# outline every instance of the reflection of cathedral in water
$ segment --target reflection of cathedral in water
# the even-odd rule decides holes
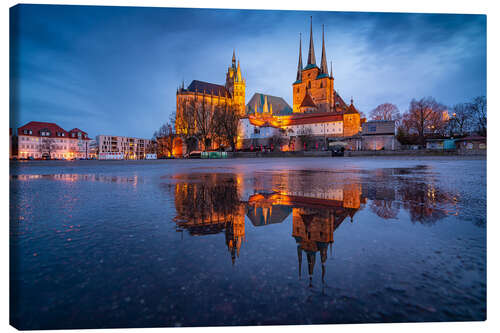
[[[414,171],[403,169],[382,169],[371,172],[369,181],[356,171],[345,172],[309,171],[256,172],[248,178],[240,174],[222,173],[195,173],[173,176],[175,192],[175,203],[177,214],[175,221],[180,230],[185,230],[194,236],[225,233],[225,242],[233,264],[238,256],[245,240],[245,215],[254,227],[262,227],[281,223],[292,215],[292,236],[296,241],[300,278],[304,261],[307,266],[308,274],[311,282],[317,260],[320,260],[323,281],[325,272],[325,264],[334,242],[334,233],[345,220],[352,222],[357,211],[363,208],[368,198],[370,210],[377,216],[383,219],[396,219],[400,208],[407,210],[413,223],[431,224],[447,215],[456,214],[457,208],[457,197],[436,187],[431,179],[405,176]]]
[[[177,226],[195,236],[225,232],[226,244],[233,263],[239,255],[242,244],[245,239],[245,214],[255,228],[282,222],[292,214],[292,236],[296,240],[299,260],[299,274],[301,274],[302,257],[305,252],[310,277],[312,278],[317,254],[321,260],[323,278],[328,247],[331,249],[334,240],[333,234],[343,221],[348,219],[352,222],[354,215],[364,201],[361,195],[361,185],[359,181],[347,184],[334,184],[326,188],[319,189],[308,182],[298,184],[285,172],[272,179],[264,179],[272,188],[268,191],[255,180],[250,191],[245,192],[242,176],[231,174],[197,174],[195,182],[182,175],[173,177],[177,182],[175,186],[175,203],[178,214],[175,219]],[[262,180],[262,176],[255,178]]]

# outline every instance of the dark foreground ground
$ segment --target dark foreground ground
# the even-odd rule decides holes
[[[173,326],[345,323],[428,321],[486,320],[486,158],[453,157],[289,158],[209,160],[118,161],[43,161],[11,163],[10,188],[11,302],[11,324],[20,329],[91,328]]]

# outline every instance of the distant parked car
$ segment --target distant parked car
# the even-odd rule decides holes
[[[342,146],[334,146],[332,150],[332,156],[344,156],[344,154],[345,148]]]

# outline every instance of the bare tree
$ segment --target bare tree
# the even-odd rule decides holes
[[[179,105],[176,114],[175,127],[175,131],[177,135],[182,137],[186,143],[188,153],[195,149],[197,139],[196,136],[196,127],[195,114],[197,106],[197,102],[195,98],[191,99],[185,100]]]
[[[379,105],[374,109],[370,112],[370,119],[373,120],[394,120],[397,124],[399,123],[401,119],[401,115],[399,110],[397,106],[393,104],[389,103],[384,103]]]
[[[486,136],[487,128],[487,102],[485,96],[481,96],[475,98],[472,103],[468,104],[475,124],[476,130],[481,136]]]
[[[51,158],[54,151],[58,149],[53,138],[47,137],[41,137],[41,141],[39,146],[39,151],[43,158],[43,155],[47,154],[49,158]]]
[[[153,140],[156,141],[157,147],[158,157],[167,157],[172,156],[173,152],[174,144],[175,136],[176,138],[175,131],[175,125],[176,119],[172,114],[168,121],[161,126],[158,130],[154,132],[153,136]]]
[[[403,127],[408,129],[408,133],[410,134],[414,133],[418,135],[419,141],[422,146],[425,142],[425,135],[430,134],[443,133],[446,127],[446,121],[442,114],[446,111],[446,107],[443,104],[439,103],[432,97],[429,97],[418,100],[412,99],[408,112],[404,115],[402,120],[403,124]]]
[[[448,125],[450,135],[455,135],[462,136],[469,132],[471,125],[472,120],[471,109],[469,105],[465,103],[455,104],[452,109],[452,113]]]
[[[305,128],[301,128],[298,132],[298,137],[300,138],[301,144],[305,144],[306,148],[311,142],[313,137],[312,134],[312,129],[309,127],[303,127]]]
[[[211,146],[211,137],[213,133],[215,128],[213,119],[214,121],[212,106],[207,103],[203,95],[201,102],[196,106],[194,111],[195,121],[195,135],[203,145],[204,151]]]
[[[280,130],[278,133],[269,138],[269,145],[272,145],[276,151],[277,147],[280,151],[282,146],[285,143],[286,139],[284,135],[284,132]]]
[[[222,144],[224,142],[231,146],[233,152],[235,151],[238,137],[239,127],[239,117],[237,108],[233,105],[226,105],[222,106],[217,106],[214,111],[213,132],[214,139]]]

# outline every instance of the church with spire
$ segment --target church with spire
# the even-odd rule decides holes
[[[235,107],[240,117],[245,115],[245,90],[246,84],[241,72],[240,62],[236,60],[235,50],[233,50],[231,65],[227,69],[225,85],[216,84],[197,80],[193,80],[187,88],[183,84],[177,89],[176,96],[176,133],[182,134],[187,131],[189,126],[185,122],[184,115],[190,103],[195,103],[213,110],[216,106],[229,107]]]
[[[285,138],[280,144],[279,150],[290,151],[316,149],[327,149],[331,140],[337,144],[339,140],[343,140],[348,149],[358,149],[361,145],[360,135],[361,125],[365,120],[361,118],[352,98],[348,106],[335,89],[332,63],[328,66],[324,25],[322,31],[321,60],[318,67],[315,53],[312,20],[311,16],[307,62],[302,64],[302,36],[299,37],[298,63],[296,76],[292,86],[292,107],[281,97],[256,92],[245,106],[245,94],[246,82],[242,75],[242,70],[233,50],[232,62],[227,71],[225,84],[221,85],[195,80],[185,89],[184,83],[177,90],[176,133],[185,134],[190,129],[183,116],[191,103],[197,103],[209,108],[226,107],[237,110],[240,120],[237,149],[250,149],[267,147],[274,149],[274,145],[269,143],[271,139],[277,136]],[[307,136],[307,142],[303,139]]]

